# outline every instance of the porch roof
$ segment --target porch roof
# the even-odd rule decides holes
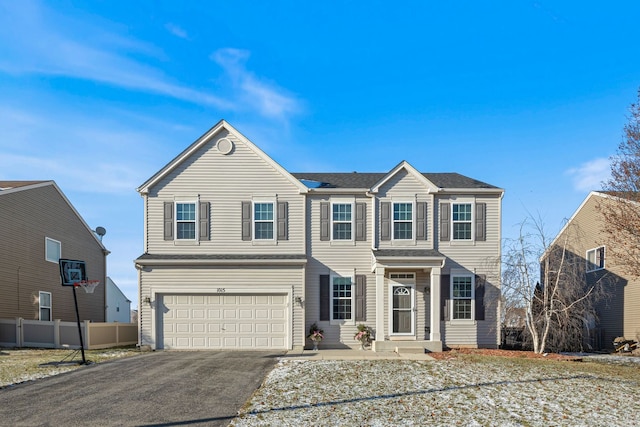
[[[443,267],[447,256],[434,249],[380,249],[372,251],[373,259],[374,263],[373,267],[398,268],[424,268]]]

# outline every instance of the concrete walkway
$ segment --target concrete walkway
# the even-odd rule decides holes
[[[433,361],[435,359],[425,353],[414,353],[408,352],[404,353],[388,352],[376,352],[369,350],[341,349],[321,349],[317,351],[309,350],[293,350],[286,353],[285,357],[302,360],[406,360]]]

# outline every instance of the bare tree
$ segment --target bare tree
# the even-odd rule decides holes
[[[610,241],[614,241],[618,244],[608,247],[624,272],[636,277],[640,276],[640,113],[640,88],[638,94],[638,102],[631,105],[628,120],[623,129],[623,137],[616,154],[611,159],[611,178],[604,183],[604,190],[612,197],[603,201],[599,207],[601,213],[604,219],[603,224]]]
[[[541,221],[529,219],[521,223],[519,237],[506,242],[503,252],[503,267],[502,290],[504,299],[514,306],[524,308],[526,329],[531,339],[534,352],[541,353],[548,351],[575,350],[581,348],[583,331],[586,324],[595,318],[594,305],[603,295],[606,276],[588,278],[585,272],[586,260],[576,253],[583,253],[574,249],[580,241],[580,234],[576,227],[566,227],[560,235],[552,242],[546,237]]]

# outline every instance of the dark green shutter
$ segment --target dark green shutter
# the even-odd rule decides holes
[[[210,202],[199,202],[199,240],[210,240]]]
[[[427,202],[417,202],[416,225],[416,240],[427,240]]]
[[[320,202],[320,241],[326,241],[330,240],[330,202]]]
[[[174,202],[164,202],[164,240],[173,240],[174,226]]]
[[[252,202],[248,201],[243,201],[242,204],[241,215],[242,241],[252,241]]]
[[[366,203],[355,203],[355,241],[366,241]]]
[[[441,320],[448,321],[450,316],[450,275],[441,275]]]
[[[356,275],[355,278],[356,285],[355,288],[355,300],[356,304],[355,311],[355,321],[366,321],[366,275]]]
[[[450,241],[450,203],[445,203],[441,202],[439,212],[440,210],[440,219],[439,217],[440,228],[439,233],[440,237],[440,241]]]
[[[278,226],[277,232],[278,240],[288,240],[288,202],[277,202],[277,228]]]
[[[486,203],[476,203],[475,230],[475,240],[480,241],[486,241]]]
[[[475,320],[485,320],[485,310],[484,299],[486,279],[486,275],[475,275]]]
[[[320,296],[320,317],[319,315],[321,321],[330,321],[330,275],[320,275],[320,284],[319,288]]]
[[[380,202],[380,240],[385,241],[391,240],[391,202]]]

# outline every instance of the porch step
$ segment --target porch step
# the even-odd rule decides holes
[[[395,347],[395,352],[399,354],[422,354],[426,353],[426,349],[423,347]]]

